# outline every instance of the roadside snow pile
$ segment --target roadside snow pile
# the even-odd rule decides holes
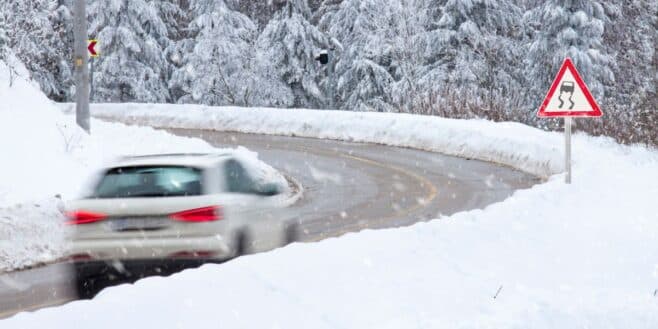
[[[25,78],[28,74],[24,67],[13,58],[11,73],[6,63],[0,62],[0,139],[2,147],[2,166],[0,172],[0,272],[53,260],[63,255],[65,248],[65,230],[61,200],[76,197],[84,183],[92,174],[94,170],[117,156],[142,154],[212,152],[219,151],[202,140],[175,136],[165,132],[146,127],[137,127],[92,120],[92,136],[88,135],[77,126],[73,116],[62,114],[50,100],[35,85]],[[269,180],[287,187],[285,180],[277,171],[257,159],[257,154],[242,148],[235,150],[227,150],[247,160],[256,177],[263,181]]]
[[[0,139],[2,147],[2,170],[0,170],[0,272],[54,258],[61,254],[61,247],[64,236],[64,229],[58,220],[60,201],[55,195],[70,192],[69,188],[76,183],[75,178],[83,166],[72,152],[74,143],[85,147],[81,132],[58,112],[53,110],[49,100],[33,85],[23,77],[28,76],[27,70],[11,56],[12,69],[0,60]]]
[[[57,186],[67,186],[69,176],[79,170],[80,166],[72,152],[75,145],[85,146],[85,141],[80,141],[82,135],[78,128],[57,111],[53,111],[51,103],[39,89],[22,77],[29,75],[21,63],[13,63],[14,73],[4,62],[0,62],[0,139],[2,143],[3,160],[0,175],[0,205],[13,204],[27,199],[49,197],[61,192]]]
[[[430,328],[658,328],[658,243],[658,204],[658,152],[640,147],[621,146],[608,139],[577,135],[574,139],[574,184],[565,185],[562,174],[554,175],[545,183],[516,193],[505,201],[480,210],[469,211],[404,228],[361,232],[310,244],[296,244],[265,254],[248,256],[220,265],[207,265],[197,270],[189,270],[168,278],[148,278],[133,284],[107,289],[91,301],[78,301],[59,307],[20,314],[1,322],[2,328],[42,328],[45,322],[52,328],[68,328],[82,319],[93,321],[95,328],[114,328],[118,322],[164,328]],[[504,141],[508,132],[500,130],[498,139]],[[546,140],[554,139],[553,134],[545,133]],[[528,149],[537,141],[528,140]]]
[[[517,123],[502,123],[496,124],[483,120],[458,120],[405,114],[314,110],[294,110],[257,108],[213,107],[190,105],[153,104],[94,104],[91,112],[97,117],[158,127],[203,129],[265,134],[310,137],[374,143],[414,148],[508,165],[539,176],[546,177],[564,170],[561,150],[562,138],[560,134],[547,134],[540,130]]]

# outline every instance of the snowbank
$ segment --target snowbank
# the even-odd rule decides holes
[[[2,322],[2,328],[41,328],[44,323],[64,329],[92,319],[97,328],[114,328],[118,322],[165,328],[412,328],[658,328],[658,204],[658,152],[641,147],[620,146],[609,139],[575,135],[574,140],[574,184],[565,186],[562,173],[531,189],[518,191],[504,202],[404,228],[361,232],[310,244],[295,244],[269,253],[248,256],[220,265],[209,265],[165,278],[151,278],[105,290],[92,301],[76,301],[61,307],[20,314]],[[273,110],[212,109],[199,107],[177,115],[174,106],[129,106],[125,109],[106,105],[96,108],[95,113],[107,117],[129,117],[159,125],[212,128],[256,132],[285,133],[286,126],[296,135],[364,140],[452,152],[481,159],[488,157],[511,165],[515,158],[525,170],[547,174],[559,172],[561,136],[514,124],[463,121],[376,114],[321,112],[295,112],[292,120]],[[326,129],[320,124],[326,119]]]
[[[53,110],[49,100],[33,85],[23,77],[28,76],[27,70],[14,58],[10,57],[11,68],[0,60],[0,140],[2,152],[2,160],[0,174],[0,272],[9,269],[29,265],[35,262],[51,259],[60,255],[63,242],[64,227],[56,220],[60,216],[58,194],[71,192],[71,186],[77,182],[69,181],[84,165],[76,160],[76,156],[72,153],[75,144],[85,145],[79,140],[82,134],[59,113]]]
[[[92,108],[93,116],[158,127],[206,129],[224,131],[322,138],[373,143],[415,148],[452,155],[471,158],[508,165],[544,178],[563,170],[562,139],[561,134],[547,134],[540,130],[517,123],[502,123],[496,124],[483,120],[458,120],[405,114],[311,110],[296,110],[255,108],[213,107],[190,105],[153,104],[94,104]],[[65,108],[71,105],[63,104]]]
[[[10,72],[6,63],[0,62],[0,142],[2,146],[2,161],[0,173],[0,272],[53,260],[63,255],[65,251],[66,231],[62,214],[62,200],[76,197],[95,169],[118,156],[127,155],[167,153],[206,152],[220,151],[201,140],[176,136],[146,127],[138,127],[92,120],[92,136],[88,135],[77,126],[73,116],[63,114],[39,91],[38,87],[25,78],[29,74],[19,62],[13,61],[14,72]],[[270,166],[258,160],[256,153],[243,148],[230,151],[250,164],[250,169],[259,181],[276,183],[285,189],[287,185],[283,176]]]
[[[77,128],[56,111],[52,110],[51,102],[30,82],[24,78],[28,73],[20,63],[14,62],[12,73],[4,62],[0,62],[0,140],[2,144],[3,158],[0,174],[0,205],[6,205],[32,198],[52,197],[60,192],[55,186],[68,186],[66,177],[80,168],[73,153],[76,144],[85,145],[79,140],[82,136]],[[52,173],[63,173],[57,176]],[[40,185],[39,189],[33,188]]]

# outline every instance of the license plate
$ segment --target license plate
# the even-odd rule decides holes
[[[118,219],[114,219],[108,223],[111,230],[116,231],[141,230],[155,230],[163,228],[167,225],[164,220],[159,218],[120,218]]]

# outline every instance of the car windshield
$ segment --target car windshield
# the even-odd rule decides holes
[[[113,168],[106,172],[92,194],[91,198],[119,198],[152,197],[165,197],[199,195],[201,194],[201,171],[197,168],[178,166],[141,166],[137,167],[127,167]]]

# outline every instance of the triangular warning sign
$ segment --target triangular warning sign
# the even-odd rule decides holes
[[[566,58],[561,67],[548,92],[537,114],[540,117],[598,117],[602,116],[602,112],[582,79],[577,71],[570,58]]]

